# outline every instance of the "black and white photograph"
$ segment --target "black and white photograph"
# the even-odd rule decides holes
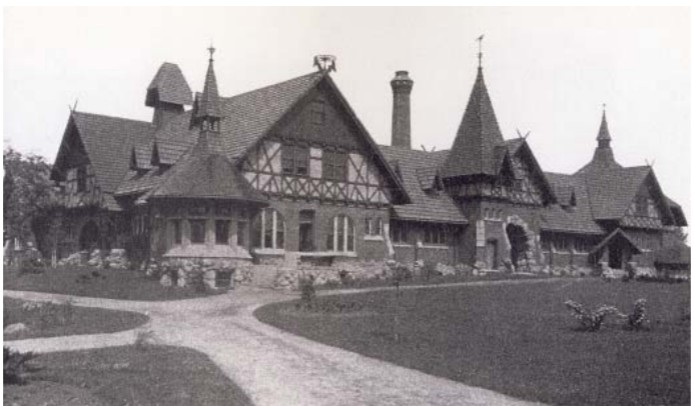
[[[690,265],[691,177],[691,7],[47,7],[3,7],[3,404],[10,406],[276,406],[691,405]]]

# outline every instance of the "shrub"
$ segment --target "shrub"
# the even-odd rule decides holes
[[[154,333],[152,330],[146,330],[142,329],[137,332],[134,344],[135,348],[139,350],[145,350],[155,342]]]
[[[621,314],[614,306],[609,306],[603,305],[594,312],[586,311],[582,305],[569,299],[565,304],[572,312],[575,318],[580,322],[580,330],[592,332],[598,331],[601,327],[606,316],[611,313]]]
[[[22,310],[26,313],[28,321],[42,329],[57,325],[61,326],[73,323],[74,310],[74,306],[71,300],[62,303],[55,303],[47,301],[41,302],[27,302],[22,305]]]
[[[313,275],[310,275],[299,278],[299,288],[301,293],[300,306],[305,309],[313,309],[315,305],[316,294],[316,290],[314,284],[315,278]]]
[[[37,357],[35,353],[29,352],[24,353],[12,350],[4,345],[3,349],[4,371],[4,384],[21,384],[26,382],[25,375],[30,369],[27,362]]]
[[[626,327],[629,329],[640,330],[644,327],[647,322],[646,315],[646,299],[642,298],[636,301],[634,305],[634,309],[632,313],[633,314],[625,315],[626,319]]]
[[[204,273],[200,271],[196,272],[194,272],[190,277],[190,284],[192,288],[193,288],[195,292],[204,293],[207,289],[207,287],[204,280]]]
[[[18,268],[18,272],[20,276],[31,274],[40,274],[44,272],[46,268],[45,264],[40,257],[35,257],[37,258],[22,259],[20,263]]]
[[[432,261],[424,261],[423,264],[422,269],[422,273],[425,279],[425,280],[429,280],[432,276],[436,276],[440,273],[437,272],[436,266],[436,263]]]

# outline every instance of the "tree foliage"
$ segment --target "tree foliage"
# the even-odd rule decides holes
[[[4,240],[11,238],[17,238],[21,241],[28,241],[32,239],[32,227],[37,219],[46,215],[55,205],[56,200],[53,185],[49,179],[51,167],[43,157],[33,154],[24,154],[6,145],[3,152],[3,162],[4,174],[3,178],[4,204],[3,218],[4,222]]]

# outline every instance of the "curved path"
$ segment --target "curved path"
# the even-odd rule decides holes
[[[27,300],[64,300],[70,297],[75,305],[141,312],[147,314],[151,319],[149,323],[137,329],[118,333],[9,341],[4,344],[23,351],[47,352],[85,349],[130,344],[134,343],[138,331],[151,330],[158,343],[192,348],[207,354],[226,375],[242,388],[257,406],[292,405],[442,405],[515,405],[530,404],[494,392],[426,374],[296,336],[260,322],[253,315],[253,311],[264,304],[296,298],[296,294],[242,287],[227,294],[203,298],[165,302],[141,302],[91,298],[32,292],[4,291],[4,296]],[[514,283],[539,283],[547,280],[483,282],[450,285]],[[322,294],[352,293],[345,291]]]

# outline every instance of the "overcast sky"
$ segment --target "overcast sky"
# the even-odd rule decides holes
[[[145,89],[163,61],[178,63],[192,88],[201,91],[210,41],[214,41],[217,77],[222,95],[228,96],[311,72],[314,54],[336,54],[338,71],[332,76],[377,143],[390,143],[391,95],[389,84],[395,70],[409,70],[414,83],[412,98],[412,126],[413,146],[450,148],[475,78],[477,44],[474,39],[484,33],[484,65],[486,82],[505,139],[516,137],[516,130],[531,131],[530,144],[543,170],[572,173],[592,158],[603,102],[606,106],[616,159],[623,165],[643,165],[646,159],[652,161],[663,190],[690,211],[690,16],[687,8],[358,8],[244,9],[188,8],[62,9],[40,8],[6,8],[4,16],[4,141],[19,150],[43,155],[54,160],[68,116],[68,105],[79,99],[77,110],[150,121],[152,110],[144,106]]]

